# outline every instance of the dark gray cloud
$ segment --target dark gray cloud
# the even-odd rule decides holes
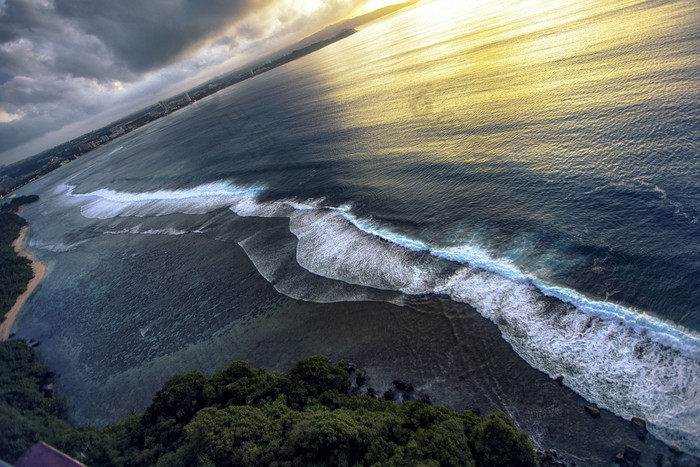
[[[99,112],[102,106],[100,100],[93,95],[88,95],[83,92],[85,81],[72,79],[57,79],[46,77],[42,79],[22,77],[0,87],[0,102],[6,101],[9,93],[12,101],[18,104],[16,109],[9,109],[13,112],[21,109],[22,118],[0,124],[0,144],[2,149],[21,145],[37,137],[53,131],[70,122],[78,121],[88,115],[93,115]],[[63,123],[57,125],[56,118],[62,119]]]
[[[204,42],[219,35],[234,22],[250,14],[253,10],[265,7],[271,0],[258,1],[250,0],[185,0],[181,1],[163,0],[55,0],[56,12],[64,19],[77,23],[80,30],[96,37],[113,53],[115,58],[135,72],[149,71],[172,63]]]
[[[56,129],[54,123],[48,118],[29,118],[31,125],[16,120],[0,125],[0,139],[3,142],[3,146],[12,147],[19,146],[37,137],[37,135],[43,135]],[[9,159],[7,160],[2,160],[0,166],[8,162],[13,162]]]
[[[52,3],[35,0],[7,0],[0,10],[0,43],[5,56],[0,56],[0,71],[13,75],[26,75],[38,72],[43,68],[80,77],[89,77],[99,79],[133,79],[135,75],[171,64],[218,35],[234,22],[251,13],[253,9],[266,7],[273,0],[198,0],[175,1],[167,0],[123,0],[118,2],[102,0],[56,0]]]
[[[51,3],[38,0],[8,0],[0,8],[0,65],[0,73],[11,76],[40,76],[55,75],[60,77],[64,75],[94,78],[100,80],[125,79],[130,73],[126,68],[113,60],[111,51],[96,37],[82,31],[79,24],[60,20]]]
[[[52,9],[39,2],[29,1],[18,1],[8,0],[2,6],[0,12],[0,44],[16,40],[22,37],[28,32],[39,30],[51,29],[55,26],[47,19],[46,10]]]

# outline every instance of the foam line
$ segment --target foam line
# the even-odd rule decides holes
[[[123,146],[119,146],[108,153],[107,156],[111,155],[123,149]]]
[[[297,238],[296,255],[256,257],[257,264],[266,264],[265,271],[279,275],[295,269],[282,263],[296,260],[299,266],[316,275],[350,284],[410,294],[442,294],[470,305],[498,325],[504,338],[530,365],[554,376],[563,375],[566,384],[585,398],[626,418],[637,416],[647,420],[650,432],[670,444],[676,444],[695,455],[700,453],[700,336],[679,326],[617,304],[591,299],[578,292],[546,283],[521,271],[511,262],[493,257],[479,245],[465,244],[458,247],[444,248],[400,234],[371,220],[355,217],[351,205],[325,206],[323,200],[260,202],[256,197],[263,187],[240,187],[224,181],[181,190],[161,190],[144,193],[128,193],[105,189],[75,195],[71,186],[65,192],[72,202],[79,201],[81,212],[85,217],[156,216],[174,213],[205,213],[225,206],[240,216],[285,217],[290,219],[289,229]],[[294,278],[275,277],[275,282],[295,284]],[[241,243],[244,248],[253,247],[250,240]],[[317,299],[324,302],[334,299],[326,295]]]
[[[151,192],[132,193],[108,189],[101,189],[87,193],[75,193],[75,186],[66,185],[66,195],[71,198],[84,200],[80,207],[82,216],[89,218],[105,219],[121,216],[132,216],[137,217],[166,215],[175,213],[196,214],[203,214],[224,207],[228,207],[237,202],[243,202],[247,198],[252,198],[264,188],[260,187],[240,187],[223,181],[190,188],[177,190],[159,190]]]
[[[256,193],[262,190],[262,187],[239,187],[229,183],[217,182],[188,189],[174,190],[159,190],[152,192],[131,193],[107,189],[100,189],[93,192],[82,194],[74,194],[75,186],[68,185],[69,191],[67,194],[74,197],[97,197],[107,201],[125,203],[130,203],[148,201],[156,201],[175,200],[194,199],[216,197],[229,197],[251,193]]]
[[[587,399],[624,417],[640,416],[648,421],[650,431],[670,444],[677,444],[694,454],[700,453],[700,337],[695,333],[652,316],[609,302],[594,300],[572,290],[547,284],[522,272],[509,261],[493,258],[485,249],[468,244],[453,248],[441,248],[390,231],[369,220],[355,218],[349,206],[323,208],[315,203],[293,203],[293,212],[285,211],[279,206],[261,205],[259,210],[249,204],[245,213],[232,208],[240,215],[284,215],[290,218],[290,229],[298,238],[297,261],[306,269],[319,275],[355,284],[400,291],[411,294],[434,293],[448,295],[454,300],[471,304],[483,315],[498,324],[503,336],[528,363],[552,376],[564,375],[566,384]],[[421,252],[428,252],[434,258],[462,266],[454,273],[425,257]],[[557,297],[559,305],[553,310],[546,297]]]

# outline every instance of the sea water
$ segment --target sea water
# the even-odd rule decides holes
[[[52,269],[20,321],[20,334],[42,338],[41,354],[66,370],[62,376],[67,394],[88,386],[97,391],[112,377],[157,363],[162,378],[181,369],[172,356],[202,342],[226,356],[239,354],[212,341],[234,323],[292,305],[286,299],[315,303],[366,302],[404,304],[428,295],[468,305],[497,326],[502,338],[527,364],[551,377],[562,375],[567,386],[587,400],[624,418],[642,417],[656,437],[700,455],[700,33],[700,5],[693,1],[538,1],[468,2],[437,0],[413,6],[315,53],[231,87],[104,146],[21,191],[40,194],[42,201],[24,211],[33,228],[29,245]],[[281,295],[250,285],[258,273]],[[371,332],[396,337],[402,329],[388,328]],[[254,269],[233,253],[242,249]],[[103,423],[94,410],[83,418]],[[468,331],[452,339],[474,339]]]

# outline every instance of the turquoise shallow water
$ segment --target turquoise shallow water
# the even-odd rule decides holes
[[[536,2],[475,3],[433,1],[411,8],[320,51],[228,89],[116,141],[24,189],[42,195],[42,203],[25,211],[35,229],[29,243],[53,270],[27,310],[19,331],[42,338],[42,349],[69,348],[52,330],[52,320],[69,319],[76,350],[64,368],[80,367],[100,387],[115,371],[124,374],[202,342],[247,316],[277,310],[285,299],[245,282],[253,270],[235,256],[242,253],[281,296],[314,303],[367,302],[401,303],[430,295],[470,306],[497,325],[503,339],[525,362],[551,376],[564,375],[566,385],[585,398],[623,417],[642,416],[657,437],[697,454],[700,431],[700,243],[700,40],[697,31],[700,9],[694,2]],[[373,334],[402,334],[390,326]],[[180,368],[163,362],[163,374]]]

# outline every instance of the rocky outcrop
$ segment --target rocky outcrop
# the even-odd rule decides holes
[[[626,445],[623,453],[618,453],[615,458],[615,460],[618,464],[630,467],[640,466],[638,462],[641,455],[641,451],[633,447],[634,446]]]
[[[671,445],[670,447],[669,445],[669,450],[673,453],[674,457],[678,457],[682,455],[683,454],[679,447],[676,445]]]
[[[362,370],[358,369],[356,364],[352,363],[345,364],[350,376],[350,387],[347,394],[354,395],[366,394],[377,400],[381,400],[402,402],[406,400],[422,402],[431,405],[430,398],[427,394],[420,393],[412,383],[398,379],[393,380],[390,386],[383,392],[378,392],[375,388],[367,386],[370,379]]]
[[[647,433],[646,423],[643,419],[636,417],[632,417],[631,421],[632,427],[636,435],[639,439],[643,441],[646,439]]]
[[[669,457],[664,454],[660,452],[656,455],[655,461],[655,465],[658,467],[672,467],[673,465],[673,461]]]
[[[600,410],[592,406],[586,405],[584,405],[584,408],[587,413],[594,419],[600,417]]]
[[[577,463],[566,460],[558,454],[556,450],[546,450],[542,451],[538,450],[536,452],[538,463],[540,467],[575,467]]]

